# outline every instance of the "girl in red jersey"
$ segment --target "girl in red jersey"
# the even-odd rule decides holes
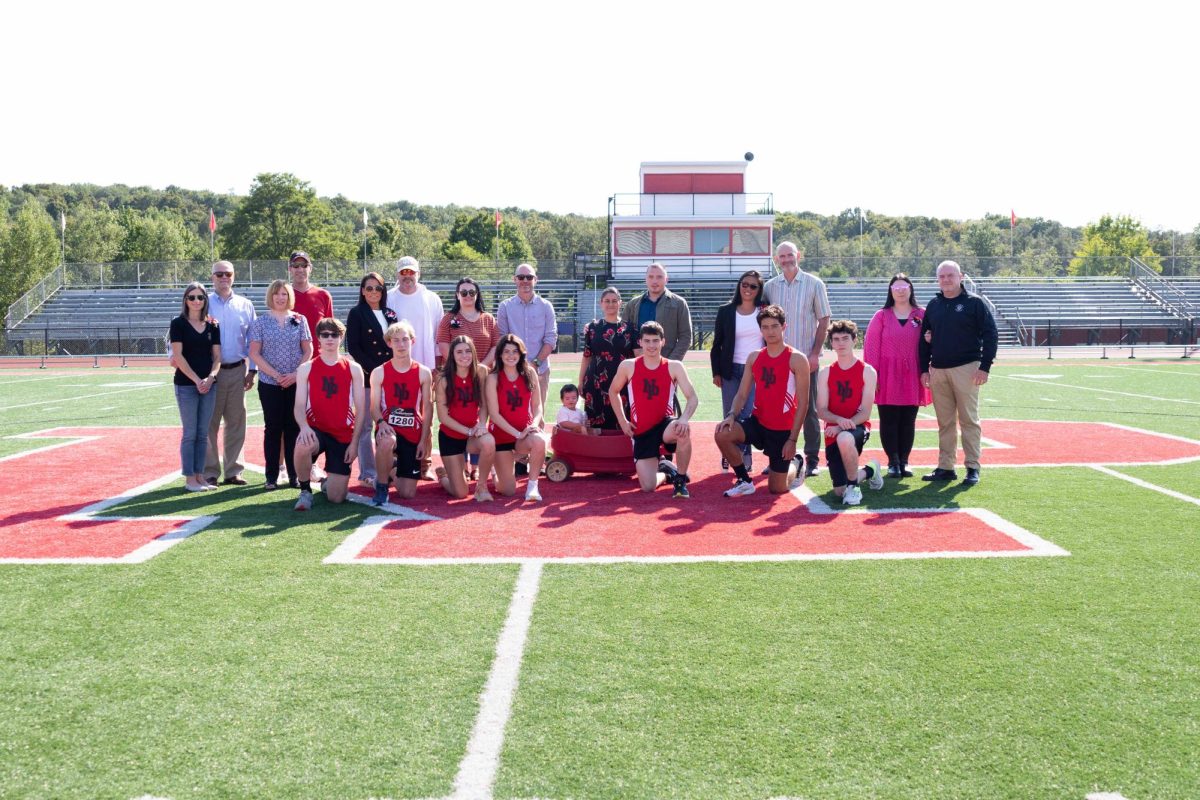
[[[376,477],[374,505],[387,503],[388,483],[394,476],[399,497],[407,499],[415,496],[422,460],[431,452],[431,423],[432,411],[430,370],[412,359],[412,350],[416,337],[412,326],[406,319],[389,326],[384,335],[386,342],[392,351],[392,358],[372,371],[370,378],[371,393],[370,410],[377,427],[376,442]]]
[[[538,476],[549,440],[541,430],[542,412],[540,387],[536,371],[526,362],[527,350],[521,339],[513,334],[504,334],[497,344],[497,360],[492,372],[487,378],[486,391],[490,419],[489,430],[495,438],[496,489],[503,495],[510,496],[515,493],[515,463],[518,456],[528,456],[530,471],[525,500],[539,503],[542,499],[538,487]],[[480,475],[487,475],[481,468]]]
[[[494,437],[488,431],[484,395],[488,377],[488,369],[480,364],[472,337],[458,334],[449,344],[449,354],[435,384],[436,409],[440,425],[438,435],[442,465],[437,471],[439,481],[446,492],[457,499],[467,497],[468,487],[464,472],[466,453],[479,454],[481,480],[476,482],[475,501],[486,502],[494,499],[487,489],[487,477],[491,471],[496,449]]]

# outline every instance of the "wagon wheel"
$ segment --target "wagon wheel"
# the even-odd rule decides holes
[[[572,471],[568,464],[558,459],[552,459],[546,466],[546,477],[551,481],[557,483],[565,481],[570,476]]]

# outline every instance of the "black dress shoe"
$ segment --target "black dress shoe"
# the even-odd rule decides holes
[[[967,468],[966,472],[966,476],[963,481],[963,484],[970,485],[975,485],[979,483],[980,477],[978,468]]]
[[[895,464],[891,464],[893,465],[889,465],[887,472],[887,477],[892,478],[897,478],[897,479],[901,477],[901,470],[899,466]]]
[[[226,485],[235,485],[242,486],[247,484],[247,481],[243,478],[239,476],[234,476],[226,479],[221,482]]]
[[[900,464],[900,476],[902,477],[909,478],[914,477],[914,474],[908,469],[907,464]]]
[[[948,481],[957,479],[957,473],[952,469],[947,469],[937,468],[930,473],[922,477],[922,481]]]

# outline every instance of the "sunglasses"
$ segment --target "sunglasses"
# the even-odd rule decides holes
[[[212,272],[213,277],[228,278],[233,277],[234,272]]]
[[[532,281],[536,279],[536,276],[532,275],[515,275],[516,279],[519,281]]]
[[[399,275],[403,277],[413,276],[417,275],[416,271],[409,269],[403,269],[398,272],[398,276]]]
[[[383,287],[375,285],[368,285],[362,288],[366,292],[383,292]]]
[[[461,290],[457,292],[459,296],[464,297],[476,297],[478,293],[473,289],[468,290]]]
[[[206,299],[206,295],[187,295],[186,298],[189,301],[203,301]]]
[[[740,287],[743,289],[754,290],[758,290],[761,286],[758,284],[744,282],[740,282]]]
[[[340,333],[329,331],[323,331],[318,334],[319,338],[324,339],[336,339],[341,337]]]
[[[289,267],[294,268],[311,268],[311,264],[305,261],[297,261],[289,263]]]

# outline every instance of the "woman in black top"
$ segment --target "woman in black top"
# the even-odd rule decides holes
[[[602,316],[586,325],[583,336],[583,350],[577,382],[587,415],[589,427],[611,430],[619,429],[608,391],[620,363],[634,357],[634,349],[637,345],[637,330],[621,318],[621,294],[615,287],[608,287],[602,292],[600,300]]]
[[[193,281],[184,290],[181,315],[171,321],[169,332],[173,364],[176,368],[173,383],[183,429],[180,448],[181,470],[186,479],[186,490],[200,492],[212,489],[204,479],[203,473],[207,449],[207,434],[216,399],[215,383],[220,366],[220,335],[217,323],[208,317],[209,303],[207,292],[202,284]]]
[[[763,306],[764,281],[758,270],[749,270],[741,274],[731,300],[717,309],[710,360],[714,386],[721,389],[723,414],[727,416],[742,379],[748,354],[764,346],[757,324],[757,312]],[[753,385],[738,422],[745,422],[753,410]],[[751,468],[751,446],[747,443],[742,445],[744,466]],[[723,456],[721,464],[723,470],[729,468]]]
[[[390,360],[393,354],[384,337],[384,332],[399,319],[394,311],[386,307],[386,285],[382,276],[375,272],[369,272],[360,281],[360,300],[348,313],[345,336],[348,354],[362,367],[364,374],[369,376],[374,369]],[[365,424],[361,429],[358,449],[360,482],[366,486],[374,486],[376,478],[372,424]]]

